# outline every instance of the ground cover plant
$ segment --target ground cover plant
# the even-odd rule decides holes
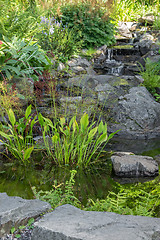
[[[36,187],[32,187],[35,197],[43,201],[48,201],[54,209],[56,207],[68,203],[85,210],[90,211],[101,211],[114,212],[119,214],[130,215],[136,215],[154,217],[160,216],[159,215],[160,200],[159,196],[160,190],[160,186],[159,179],[155,179],[155,180],[144,183],[138,183],[134,185],[130,186],[121,185],[117,183],[115,192],[111,191],[108,194],[105,199],[98,199],[95,201],[92,199],[88,199],[88,202],[85,207],[75,196],[74,187],[75,182],[74,179],[76,171],[71,171],[70,179],[66,183],[62,183],[58,185],[54,184],[52,189],[48,191],[37,191]],[[64,188],[62,187],[64,184]]]

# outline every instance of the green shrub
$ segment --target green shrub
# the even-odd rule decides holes
[[[78,37],[83,40],[84,44],[83,46],[85,47],[100,46],[105,45],[103,44],[109,45],[113,44],[115,42],[114,33],[114,26],[109,18],[110,17],[106,17],[106,11],[102,10],[104,9],[100,7],[93,7],[91,3],[87,2],[86,3],[68,4],[65,5],[61,7],[61,14],[63,25],[68,25],[69,29],[74,29],[78,36],[79,32],[82,34]]]
[[[23,39],[23,40],[16,37],[14,37],[11,41],[7,38],[3,36],[3,43],[1,40],[0,45],[0,75],[1,79],[5,80],[6,78],[10,80],[13,76],[22,76],[32,78],[33,80],[37,80],[39,75],[41,75],[44,70],[48,68],[51,64],[51,63],[48,58],[45,54],[44,52],[35,42],[31,41],[28,42]]]

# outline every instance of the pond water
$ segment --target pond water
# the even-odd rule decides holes
[[[49,190],[53,188],[54,181],[57,180],[57,184],[64,183],[69,179],[71,169],[68,167],[59,167],[53,166],[52,168],[48,167],[43,168],[41,162],[47,163],[48,159],[42,155],[42,153],[39,154],[35,153],[33,157],[36,164],[32,165],[31,163],[25,170],[23,166],[19,166],[7,161],[0,162],[0,192],[7,192],[8,195],[13,196],[19,196],[23,198],[30,199],[35,198],[31,189],[32,186],[36,186],[37,190]],[[75,194],[84,205],[87,203],[87,199],[92,198],[93,200],[105,198],[109,191],[115,191],[118,181],[122,184],[128,183],[127,179],[118,179],[112,176],[112,166],[111,161],[107,154],[103,156],[103,163],[93,168],[83,169],[83,170],[76,168],[77,172],[75,179],[75,185],[74,190]],[[155,157],[153,156],[160,154],[160,140],[141,141],[135,140],[134,141],[128,140],[123,140],[113,139],[108,145],[106,150],[121,151],[129,151],[133,152],[137,154],[141,154]],[[129,179],[130,182],[144,181],[148,181],[150,179],[133,179],[135,180]]]
[[[0,192],[7,192],[8,195],[13,196],[19,196],[23,198],[30,199],[35,198],[31,189],[32,186],[36,186],[36,190],[48,190],[52,189],[52,184],[53,186],[55,179],[57,182],[57,184],[65,183],[66,180],[69,180],[71,168],[67,167],[61,167],[53,166],[51,170],[49,167],[44,168],[40,165],[36,158],[36,165],[32,165],[32,164],[25,169],[21,166],[16,165],[9,162],[5,162],[1,163],[0,168]],[[116,184],[111,176],[112,166],[110,159],[107,158],[105,163],[103,165],[81,170],[82,169],[74,168],[78,171],[75,177],[75,185],[74,190],[75,194],[83,204],[87,204],[87,199],[91,198],[96,200],[98,198],[104,198],[108,192],[113,190]],[[43,162],[47,162],[48,160],[47,158],[43,158]]]

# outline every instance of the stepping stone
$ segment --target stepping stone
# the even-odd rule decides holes
[[[119,156],[115,155],[114,154],[111,158],[113,166],[113,172],[114,172],[116,176],[123,177],[154,177],[158,175],[159,175],[159,171],[158,164],[152,157],[136,155],[130,155],[126,153],[121,153],[123,154],[119,154]]]
[[[121,215],[114,213],[104,212],[88,211],[84,211],[72,206],[68,204],[57,208],[52,212],[47,214],[38,222],[34,223],[34,228],[32,234],[31,240],[52,240],[50,239],[59,240],[135,240],[153,240],[152,236],[159,235],[160,229],[160,219],[156,218],[137,216],[130,216]]]
[[[18,226],[27,224],[28,220],[31,218],[35,218],[39,216],[40,214],[44,213],[51,208],[50,204],[46,202],[41,201],[37,199],[35,200],[26,200],[19,197],[10,197],[5,193],[0,193],[0,238],[4,236],[5,234],[9,233],[12,227],[13,227],[17,228]]]

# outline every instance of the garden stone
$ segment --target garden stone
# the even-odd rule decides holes
[[[60,62],[57,68],[57,71],[63,71],[65,69],[65,65],[64,64]]]
[[[141,54],[141,56],[142,56],[149,52],[151,48],[153,43],[155,43],[151,40],[145,39],[146,40],[142,40],[136,43],[135,44],[134,46],[139,49],[139,50]]]
[[[129,39],[132,38],[132,32],[131,34],[130,29],[133,23],[131,22],[120,22],[119,20],[118,27],[118,31],[120,35]]]
[[[153,24],[155,20],[155,16],[151,14],[147,14],[147,15],[140,18],[137,20],[141,23],[146,24],[146,23],[150,25],[154,25]]]
[[[156,102],[149,92],[147,90],[145,87],[134,87],[129,90],[129,94],[123,95],[119,100],[117,104],[112,110],[112,117],[118,124],[116,125],[118,129],[122,130],[118,133],[124,136],[124,138],[128,137],[135,137],[141,138],[148,137],[153,138],[160,137],[160,103]],[[136,132],[139,134],[136,136]]]
[[[153,177],[158,175],[159,174],[159,170],[157,162],[151,157],[145,156],[134,155],[126,154],[124,153],[119,156],[115,155],[114,154],[111,158],[113,166],[113,172],[114,172],[116,176],[123,177]]]
[[[39,216],[44,213],[51,208],[50,204],[39,200],[38,199],[34,200],[26,200],[19,197],[10,197],[5,193],[0,193],[0,238],[4,236],[5,234],[10,232],[11,228],[14,227],[16,228],[21,225],[27,224],[28,220],[31,218],[35,218]]]
[[[141,240],[153,240],[152,236],[155,237],[156,233],[160,231],[160,219],[156,218],[147,217],[139,216],[133,216],[129,215],[127,216],[109,212],[85,211],[79,209],[68,204],[57,208],[51,213],[46,214],[40,221],[35,223],[31,238],[31,240],[52,240],[50,239],[59,240],[116,240],[134,240],[132,239]]]
[[[140,42],[144,40],[151,40],[153,42],[154,41],[154,37],[152,35],[148,33],[144,33],[140,38]]]
[[[72,67],[72,71],[76,74],[84,74],[88,71],[84,70],[86,69],[80,66],[74,66],[76,67]]]

